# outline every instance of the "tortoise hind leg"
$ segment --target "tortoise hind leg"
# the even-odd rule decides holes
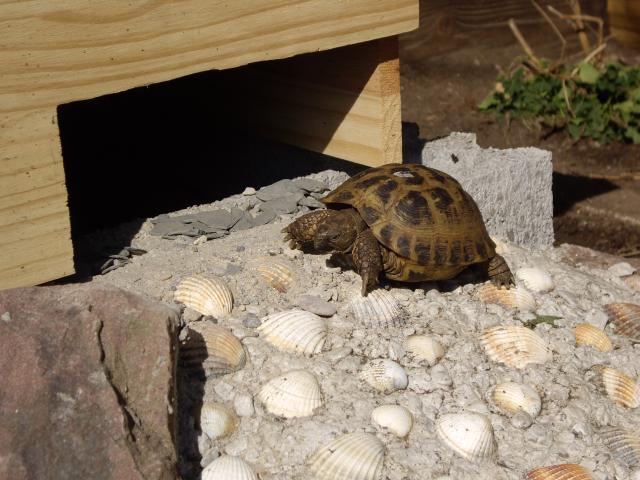
[[[352,248],[352,258],[357,271],[362,279],[362,296],[366,296],[368,291],[379,283],[378,277],[383,268],[380,246],[377,240],[370,229],[366,229],[358,234]]]
[[[499,288],[503,287],[509,288],[515,285],[515,281],[509,267],[503,257],[497,254],[487,262],[487,273],[490,280]]]
[[[330,216],[332,212],[329,210],[315,210],[299,217],[280,231],[285,234],[284,241],[288,241],[291,249],[299,249],[308,252],[313,250],[314,240],[318,226],[323,220]]]

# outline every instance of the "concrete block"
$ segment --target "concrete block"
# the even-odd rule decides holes
[[[495,149],[493,148],[483,149],[477,145],[475,133],[453,133],[449,136],[425,144],[421,153],[421,160],[424,165],[446,172],[458,180],[466,191],[472,196],[478,205],[491,235],[519,245],[534,248],[546,248],[552,246],[554,240],[553,225],[552,172],[551,152],[535,148]]]

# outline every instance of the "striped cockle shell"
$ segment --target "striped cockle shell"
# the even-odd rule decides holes
[[[545,342],[537,333],[523,326],[508,326],[498,326],[490,328],[484,331],[481,338],[481,342],[484,347],[487,354],[491,360],[503,363],[509,366],[520,369],[531,363],[538,364],[545,363],[551,359],[551,354]]]
[[[350,303],[350,308],[357,322],[367,327],[374,328],[385,328],[400,327],[404,325],[406,320],[406,316],[404,311],[401,306],[395,298],[389,291],[379,288],[370,292],[366,297],[362,297],[359,293]]]
[[[379,480],[382,472],[385,451],[383,443],[373,434],[356,432],[343,435],[336,438],[320,448],[310,456],[308,463],[311,471],[315,476],[315,480]]]
[[[516,271],[516,278],[520,280],[524,285],[528,289],[535,292],[547,292],[552,290],[555,286],[552,277],[545,271],[536,267],[525,267]]]
[[[376,359],[369,362],[360,373],[360,378],[366,382],[375,389],[384,393],[390,393],[397,390],[406,389],[408,385],[408,379],[403,367],[394,361],[387,359]]]
[[[618,427],[604,427],[599,432],[600,437],[615,459],[630,469],[640,468],[640,435],[634,432]]]
[[[442,344],[434,337],[430,335],[410,335],[405,339],[404,346],[405,350],[417,360],[420,361],[426,361],[429,366],[433,366],[444,356],[445,350]]]
[[[538,468],[527,473],[525,478],[528,480],[592,480],[595,478],[592,472],[584,467],[576,464],[562,464]]]
[[[446,414],[439,417],[436,423],[436,433],[439,439],[449,448],[462,457],[468,460],[475,461],[489,458],[493,455],[496,449],[492,425],[488,417],[479,413],[469,412],[456,413]]]
[[[221,404],[212,402],[206,402],[201,406],[200,417],[200,428],[211,440],[224,437],[231,435],[234,431],[238,422],[238,418],[232,410]]]
[[[222,455],[205,467],[201,474],[201,480],[258,480],[258,478],[251,468],[242,458],[228,455]]]
[[[295,278],[294,270],[290,264],[282,260],[267,258],[257,261],[256,270],[264,280],[265,282],[276,290],[281,293],[285,293],[290,289],[294,282]]]
[[[314,411],[323,404],[322,394],[317,379],[312,373],[305,370],[292,370],[276,377],[267,382],[260,390],[257,395],[257,399],[264,405],[267,411],[277,416],[287,418],[307,417],[313,415]]]
[[[580,323],[574,327],[574,333],[577,345],[588,345],[593,347],[602,352],[608,352],[614,349],[611,341],[604,331],[591,324],[585,323]]]
[[[540,413],[542,404],[540,396],[535,389],[528,385],[512,382],[504,382],[497,385],[491,389],[490,394],[491,401],[504,413],[515,413],[519,411],[524,411],[534,418]]]
[[[180,366],[187,369],[194,370],[202,369],[204,374],[227,374],[243,368],[246,362],[246,353],[242,344],[230,331],[211,322],[196,322],[189,325],[186,339],[181,342],[180,349]]]
[[[604,306],[605,311],[609,317],[609,322],[613,325],[615,333],[629,338],[634,342],[640,342],[640,305],[629,303],[612,303]]]
[[[383,405],[373,409],[371,416],[373,422],[397,436],[403,438],[408,435],[413,425],[413,417],[410,411],[404,407],[399,405]]]
[[[270,344],[283,351],[310,356],[321,352],[327,336],[327,326],[326,321],[317,315],[303,310],[288,310],[263,317],[261,325],[257,329],[261,337]]]
[[[534,298],[531,293],[521,286],[513,287],[509,289],[499,288],[491,283],[480,286],[475,292],[474,297],[486,303],[493,303],[498,304],[510,309],[516,309],[522,311],[533,311],[536,307],[536,303]]]
[[[640,404],[640,387],[632,378],[620,371],[610,367],[602,365],[595,365],[592,369],[596,374],[596,384],[612,401],[621,406],[628,408],[637,408]]]
[[[203,315],[210,316],[217,318],[222,318],[231,313],[233,306],[233,296],[231,291],[225,283],[219,278],[206,278],[198,276],[184,278],[178,285],[174,294],[175,300],[198,312]]]

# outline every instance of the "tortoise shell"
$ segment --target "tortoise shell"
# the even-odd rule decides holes
[[[459,267],[487,260],[495,256],[495,245],[488,235],[480,212],[475,202],[454,178],[443,172],[416,164],[389,164],[359,172],[321,200],[330,208],[354,207],[368,225],[379,242],[397,255],[416,265],[436,268]]]

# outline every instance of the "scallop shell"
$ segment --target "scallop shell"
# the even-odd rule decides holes
[[[395,405],[383,405],[376,408],[372,411],[371,418],[374,423],[386,429],[398,437],[402,438],[408,435],[413,425],[413,417],[410,411],[403,406]]]
[[[322,394],[316,377],[311,373],[305,370],[292,370],[270,380],[262,387],[257,395],[258,400],[262,403],[269,412],[277,416],[288,418],[305,417],[313,415],[314,411],[323,404]]]
[[[604,331],[591,324],[586,323],[582,323],[574,326],[574,332],[576,339],[576,345],[590,345],[602,352],[608,352],[613,350],[613,344]]]
[[[510,309],[515,309],[523,311],[531,311],[535,309],[536,303],[534,298],[531,293],[521,286],[513,287],[509,289],[501,289],[490,283],[480,286],[473,296],[486,303],[496,303]]]
[[[640,404],[640,387],[633,379],[622,372],[613,368],[602,365],[597,365],[591,368],[598,373],[596,381],[597,386],[601,388],[614,402],[621,406],[628,408],[637,408]]]
[[[612,303],[604,306],[604,309],[608,315],[610,322],[614,325],[616,334],[625,336],[636,342],[640,342],[640,305],[629,303]]]
[[[201,480],[258,480],[257,476],[246,462],[239,457],[227,455],[222,455],[209,464],[201,473]]]
[[[369,328],[385,328],[400,327],[405,324],[406,318],[404,311],[396,299],[389,291],[382,289],[375,289],[369,293],[365,298],[358,294],[350,304],[351,310],[357,322]]]
[[[495,252],[500,255],[503,255],[510,252],[510,249],[508,243],[504,240],[497,237],[491,237],[491,240],[494,242],[495,246]]]
[[[623,277],[622,279],[627,286],[632,289],[636,291],[640,292],[640,275],[637,271],[636,273]]]
[[[270,259],[260,261],[256,268],[258,272],[266,282],[268,284],[279,292],[284,293],[289,290],[294,281],[295,276],[293,270],[290,265],[282,261]]]
[[[436,433],[439,439],[448,447],[462,457],[470,461],[485,459],[493,455],[496,449],[492,425],[488,417],[479,413],[467,412],[442,415],[436,422]]]
[[[545,271],[536,267],[525,267],[516,271],[516,278],[522,281],[526,288],[535,292],[547,292],[553,290],[555,286],[552,277]]]
[[[524,411],[534,418],[541,412],[541,398],[535,389],[528,385],[511,382],[505,382],[497,385],[491,390],[490,397],[493,403],[501,410],[506,413],[515,413],[519,411]]]
[[[229,330],[209,322],[197,322],[189,325],[187,337],[180,345],[180,367],[194,370],[203,369],[206,374],[227,374],[243,368],[246,362],[246,353],[241,343]]]
[[[435,337],[428,335],[411,335],[406,338],[404,344],[405,350],[411,354],[419,361],[426,361],[429,366],[433,366],[444,356],[445,350],[443,346]]]
[[[223,281],[217,278],[207,278],[195,276],[196,277],[188,277],[182,280],[177,287],[174,296],[175,300],[198,312],[203,315],[221,318],[231,313],[233,306],[233,296],[231,291]]]
[[[234,412],[222,404],[210,402],[206,402],[202,406],[200,413],[200,428],[211,440],[221,438],[232,434],[236,427],[238,419]]]
[[[527,328],[520,326],[497,326],[492,328],[485,330],[481,337],[481,341],[489,358],[494,361],[503,363],[509,366],[520,369],[531,363],[541,364],[551,359],[551,354],[542,338],[535,332]]]
[[[371,386],[377,390],[386,393],[390,393],[396,390],[407,388],[408,380],[406,373],[401,365],[389,359],[377,359],[369,362],[363,369],[360,374],[360,378],[365,381]]]
[[[325,320],[315,314],[301,310],[288,310],[263,317],[261,325],[257,329],[261,337],[270,344],[281,350],[292,353],[297,353],[309,356],[321,352],[327,336],[327,325]]]
[[[317,480],[377,480],[381,477],[384,459],[384,445],[378,438],[371,434],[357,432],[343,435],[331,441],[316,451],[309,459],[310,470],[314,473]]]
[[[631,469],[640,467],[640,436],[628,430],[618,427],[606,427],[601,429],[599,433],[604,443],[611,452],[614,458],[624,465]]]
[[[557,465],[538,468],[527,473],[525,478],[528,480],[590,480],[594,479],[593,473],[584,467],[576,464],[560,464],[562,465]]]

